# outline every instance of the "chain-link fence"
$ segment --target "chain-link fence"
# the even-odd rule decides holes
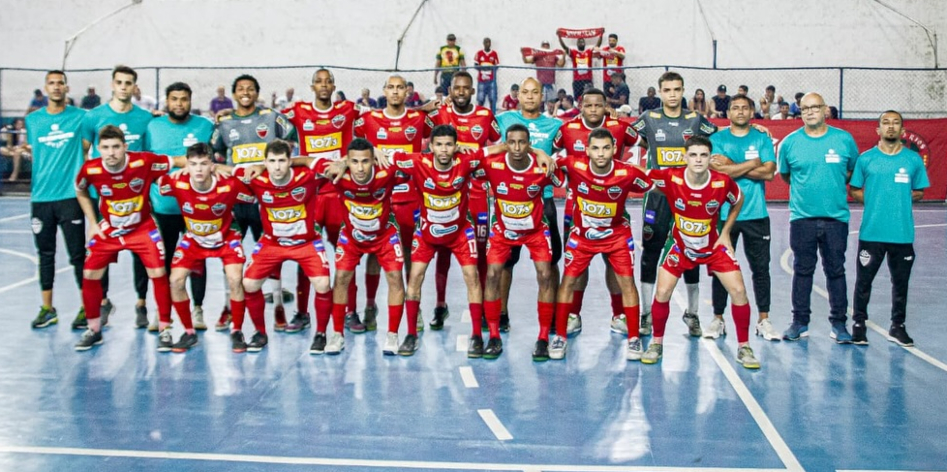
[[[791,104],[796,93],[814,91],[822,94],[827,104],[838,108],[842,118],[871,120],[887,109],[900,110],[906,118],[947,117],[947,69],[870,69],[848,68],[774,69],[718,69],[658,66],[625,67],[632,107],[637,111],[638,98],[645,95],[648,87],[656,87],[658,77],[667,70],[679,71],[685,79],[686,97],[689,101],[697,89],[702,89],[709,101],[721,84],[727,85],[729,95],[736,93],[738,85],[747,85],[752,98],[758,100],[768,85],[775,86],[777,95]],[[219,86],[224,86],[229,97],[232,80],[240,74],[252,74],[261,83],[260,98],[269,107],[275,97],[283,97],[289,88],[295,89],[294,100],[312,100],[309,86],[313,72],[321,66],[293,66],[287,67],[191,68],[169,67],[137,67],[138,83],[144,94],[163,102],[164,88],[176,81],[188,83],[194,91],[192,102],[195,109],[206,114]],[[382,85],[390,74],[397,73],[415,85],[415,90],[427,98],[435,96],[434,69],[396,71],[329,66],[335,75],[337,88],[349,99],[358,100],[364,88],[374,100],[380,98]],[[25,115],[33,90],[43,88],[45,70],[0,68],[0,116],[6,120]],[[110,97],[110,69],[68,70],[69,95],[78,105],[90,86],[104,103]],[[535,68],[528,66],[502,66],[497,69],[498,106],[510,91],[510,86],[536,74]],[[556,70],[556,86],[572,94],[572,70],[567,67]],[[593,68],[593,85],[602,87],[602,69]]]

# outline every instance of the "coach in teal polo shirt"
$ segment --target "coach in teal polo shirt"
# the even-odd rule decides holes
[[[864,203],[864,211],[859,233],[858,252],[853,307],[853,343],[868,345],[866,323],[868,317],[867,308],[874,278],[886,256],[892,285],[891,325],[888,332],[892,340],[903,346],[912,346],[913,342],[905,327],[907,296],[911,272],[915,258],[913,244],[915,236],[912,203],[922,198],[924,189],[930,186],[922,158],[918,153],[903,147],[901,139],[903,128],[902,116],[897,111],[886,111],[880,117],[878,130],[880,137],[878,145],[861,155],[856,164],[851,181],[851,193],[854,200]]]
[[[858,150],[852,135],[845,131],[825,124],[825,102],[819,94],[809,92],[801,100],[802,118],[806,126],[787,136],[780,145],[778,155],[778,170],[783,180],[790,184],[790,246],[794,255],[792,287],[792,303],[793,321],[782,337],[787,340],[797,340],[808,335],[808,326],[811,314],[811,294],[817,254],[821,254],[823,268],[826,276],[830,307],[831,337],[839,343],[851,343],[852,339],[846,328],[848,302],[845,274],[845,254],[847,246],[849,213],[846,185],[858,156]]]

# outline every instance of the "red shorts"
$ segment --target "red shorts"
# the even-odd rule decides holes
[[[486,193],[482,191],[471,191],[469,194],[469,204],[468,211],[471,217],[474,227],[476,239],[481,244],[486,243],[489,237],[489,200]]]
[[[347,213],[338,192],[320,193],[316,195],[316,208],[314,217],[317,224],[324,228],[330,243],[335,244],[345,217]]]
[[[617,276],[632,277],[634,272],[634,239],[629,230],[624,229],[607,238],[599,240],[592,240],[578,236],[574,232],[569,238],[566,244],[564,256],[565,260],[565,267],[563,275],[573,277],[579,277],[587,269],[592,258],[598,254],[602,254]]]
[[[466,224],[456,235],[453,239],[448,239],[439,244],[433,244],[425,241],[422,235],[418,231],[414,236],[412,246],[411,259],[412,263],[417,262],[428,264],[433,258],[436,252],[442,248],[451,251],[461,266],[465,266],[476,265],[478,252],[474,231],[470,226]]]
[[[252,258],[246,269],[244,277],[248,279],[262,280],[267,278],[287,260],[296,261],[307,277],[329,277],[329,265],[321,238],[293,246],[282,246],[266,235],[256,243],[252,253]]]
[[[221,247],[212,249],[202,247],[188,235],[183,236],[176,248],[172,260],[172,269],[182,268],[190,270],[202,269],[204,260],[211,258],[220,258],[224,266],[236,264],[243,265],[246,261],[241,242],[243,236],[238,232],[233,231],[227,234]]]
[[[552,262],[552,255],[550,232],[544,224],[540,229],[524,235],[510,234],[517,237],[513,240],[507,237],[497,224],[493,226],[487,246],[487,265],[504,264],[508,261],[513,247],[525,246],[529,251],[532,260],[536,262]]]
[[[416,218],[419,214],[419,203],[416,201],[402,203],[396,202],[392,202],[392,211],[399,229],[399,238],[402,243],[411,243],[414,233],[416,229]]]
[[[723,273],[735,271],[739,271],[740,267],[738,261],[728,249],[723,245],[719,246],[709,255],[705,257],[690,257],[675,244],[674,244],[665,256],[664,260],[661,267],[679,279],[684,272],[700,265],[706,265],[708,275],[712,275],[715,273]]]
[[[352,231],[344,226],[335,249],[335,267],[337,271],[354,271],[363,254],[374,254],[385,272],[400,272],[403,268],[404,262],[402,248],[397,229],[393,226],[388,226],[385,231],[376,235],[371,241],[360,241],[352,235]]]
[[[88,243],[84,265],[84,270],[98,270],[107,268],[110,263],[117,261],[117,256],[120,251],[127,249],[139,256],[144,266],[151,269],[164,268],[165,255],[164,244],[159,231],[149,216],[146,223],[129,233],[122,236],[104,238],[97,236],[93,237]]]

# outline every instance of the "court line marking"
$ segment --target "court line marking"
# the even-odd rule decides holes
[[[476,379],[471,366],[460,366],[459,369],[462,380],[466,388],[479,388],[479,384]]]
[[[836,472],[945,472],[943,471],[914,471],[894,470],[852,470],[840,469],[836,469]]]
[[[535,464],[409,461],[334,458],[299,457],[206,453],[158,451],[21,446],[0,445],[0,452],[26,454],[132,458],[137,459],[151,459],[205,461],[271,464],[307,465],[392,468],[457,470],[484,470],[511,471],[540,470],[550,472],[572,472],[576,471],[599,472],[642,472],[646,471],[669,472],[725,472],[729,471],[748,472],[784,472],[785,469],[740,468],[661,467],[647,466],[609,466],[593,465]]]
[[[8,222],[9,221],[13,221],[26,218],[30,216],[30,215],[31,214],[27,213],[26,214],[22,214],[8,217],[0,218],[0,223]]]
[[[903,349],[922,360],[932,365],[937,368],[947,372],[947,364],[922,351],[915,346],[909,347],[898,345]],[[790,275],[794,275],[794,271],[789,263],[789,259],[792,254],[792,249],[786,249],[780,258],[780,265],[784,272]],[[886,330],[868,319],[866,326],[883,335],[886,339],[890,339]],[[828,292],[817,284],[813,283],[813,291],[817,293],[824,298],[828,300]],[[916,225],[915,228],[925,228],[942,227],[947,226],[947,224],[930,224],[928,225]],[[858,231],[851,231],[850,235],[858,234]],[[852,315],[852,310],[849,306],[848,315]]]
[[[12,284],[6,286],[0,287],[0,294],[28,284],[36,282],[39,280],[38,276],[34,276],[29,278],[28,278]],[[54,272],[57,274],[65,272],[72,270],[72,266],[67,266],[59,269]]]
[[[788,471],[799,472],[804,472],[805,470],[747,387],[728,360],[724,357],[722,352],[714,341],[701,338],[701,343],[708,351],[716,364],[735,391],[775,452]],[[679,307],[686,311],[687,306],[683,296],[676,290],[672,296]]]
[[[26,259],[30,261],[35,265],[39,264],[38,263],[38,258],[32,255],[18,251],[0,248],[0,253],[6,254]]]
[[[457,335],[456,346],[455,348],[457,352],[466,352],[468,346],[469,340],[469,335],[465,334]]]
[[[0,230],[0,233],[5,234],[33,234],[33,232],[29,230]]]
[[[513,437],[500,421],[492,409],[479,409],[477,412],[493,433],[498,440],[503,441],[514,439]],[[543,470],[550,470],[544,467]]]

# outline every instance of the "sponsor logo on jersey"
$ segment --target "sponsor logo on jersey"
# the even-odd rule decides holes
[[[711,184],[711,188],[725,188],[726,184],[724,181],[712,181]]]
[[[623,189],[617,186],[612,186],[607,189],[607,194],[611,200],[616,200],[621,197],[622,193],[623,193]]]
[[[424,181],[423,186],[426,188],[430,189],[434,189],[437,187],[436,186],[433,180],[429,177]]]
[[[585,237],[590,240],[599,240],[604,239],[610,236],[614,233],[613,229],[609,228],[604,230],[599,230],[592,228],[586,230]]]
[[[585,147],[584,143],[580,140],[576,140],[573,145],[573,147],[574,151],[579,152],[585,151]]]
[[[302,127],[304,131],[310,131],[314,130],[315,126],[313,122],[309,119],[305,119],[307,120],[304,122]],[[292,118],[292,116],[289,117]]]
[[[304,206],[298,204],[298,206],[279,208],[267,208],[266,210],[270,221],[278,223],[291,223],[302,219],[306,217],[306,210]]]
[[[460,227],[456,224],[448,226],[444,226],[439,224],[432,224],[429,228],[431,235],[435,237],[442,237],[456,232]]]
[[[162,195],[171,193],[173,187],[169,184],[161,184],[159,188],[159,193],[164,194]]]
[[[530,198],[534,198],[540,193],[542,189],[539,185],[534,184],[527,186],[527,194]]]
[[[345,123],[346,119],[345,115],[339,114],[340,115],[335,115],[331,120],[332,125],[337,129],[341,129]]]
[[[445,196],[438,196],[427,193],[424,193],[426,207],[435,210],[445,210],[453,208],[459,205],[461,198],[460,192]]]
[[[716,213],[719,208],[719,202],[715,200],[710,200],[712,201],[707,202],[705,206],[705,208],[708,214],[712,215]]]
[[[110,187],[106,185],[102,185],[99,192],[101,196],[107,197],[111,197],[113,195]]]
[[[234,146],[232,149],[232,159],[235,164],[238,164],[250,162],[257,162],[262,161],[264,157],[265,143],[251,143]]]
[[[513,202],[501,200],[498,199],[497,202],[503,215],[508,217],[517,218],[522,218],[530,215],[533,211],[534,206],[533,202]]]
[[[126,188],[127,184],[123,182],[120,182],[113,185],[114,190],[115,189],[122,189]]]
[[[381,140],[386,140],[388,137],[386,130],[383,128],[379,128],[377,132],[376,133],[376,139]]]
[[[351,191],[345,190],[343,193],[343,194],[346,198],[353,199],[355,198],[355,196]]]
[[[576,200],[579,209],[582,213],[593,217],[606,218],[610,218],[617,215],[617,204],[615,203],[590,201],[578,196]]]
[[[102,168],[100,167],[91,167],[87,169],[87,174],[90,175],[97,175],[102,174]]]
[[[588,187],[585,182],[580,182],[578,186],[577,185],[577,190],[579,193],[588,194],[589,190]]]
[[[130,181],[129,186],[131,190],[137,193],[141,191],[143,187],[144,183],[144,180],[140,178],[135,178]]]
[[[381,215],[383,208],[381,202],[369,205],[365,205],[350,201],[345,201],[344,203],[349,213],[359,220],[371,220],[377,218]]]
[[[202,211],[208,210],[210,208],[208,205],[201,203],[195,205],[195,209]]]
[[[239,132],[235,129],[231,129],[228,134],[228,136],[229,140],[234,141],[239,140],[240,136]]]
[[[456,189],[458,189],[462,187],[465,181],[465,177],[457,177],[451,182],[451,186]]]
[[[262,202],[265,203],[273,203],[274,199],[272,195],[269,191],[265,191],[261,197]]]
[[[655,133],[655,141],[658,142],[663,142],[667,140],[667,136],[663,129],[657,129]]]
[[[302,202],[305,198],[307,193],[305,187],[298,187],[293,189],[290,193],[292,198],[298,202]]]
[[[144,165],[144,160],[140,159],[137,159],[130,162],[129,163],[129,167],[134,169],[140,167]],[[835,152],[831,150],[830,150],[830,152]]]
[[[508,193],[508,189],[505,182],[500,182],[497,187],[495,192],[499,195],[507,195]]]
[[[190,202],[185,202],[181,209],[184,213],[192,214],[194,211],[192,206]]]
[[[657,163],[659,167],[678,167],[686,165],[686,163],[684,159],[685,151],[683,147],[657,147]]]
[[[674,204],[675,208],[676,208],[681,211],[685,211],[686,207],[684,202],[681,198],[677,198],[679,199],[676,199]]]
[[[266,138],[269,132],[269,128],[267,124],[262,123],[257,126],[255,130],[258,137],[262,139]]]
[[[708,219],[692,219],[679,215],[675,215],[676,224],[681,233],[688,236],[704,236],[710,233],[712,229],[712,221]]]
[[[479,140],[483,134],[483,129],[479,124],[474,126],[470,129],[471,135],[475,140]]]
[[[405,136],[408,141],[413,141],[417,134],[417,130],[416,128],[412,126],[408,126],[404,131]]]
[[[140,195],[133,198],[125,200],[109,201],[107,203],[109,212],[111,215],[122,216],[126,216],[141,210],[143,200],[141,195]]]

